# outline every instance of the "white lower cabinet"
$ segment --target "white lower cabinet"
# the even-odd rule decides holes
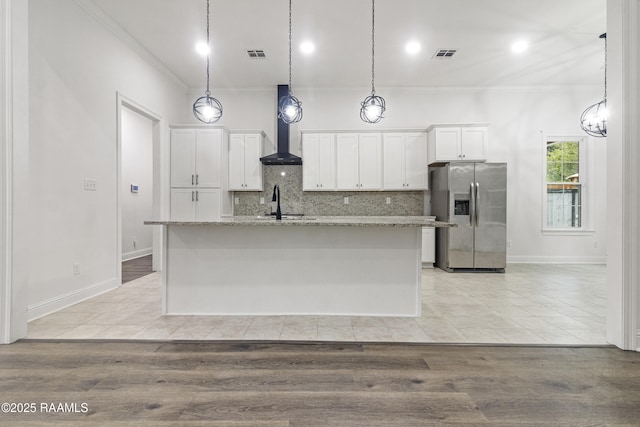
[[[435,261],[435,227],[422,227],[422,268],[433,268]]]
[[[222,207],[222,193],[220,189],[186,188],[171,188],[171,219],[178,221],[212,221],[220,219]]]

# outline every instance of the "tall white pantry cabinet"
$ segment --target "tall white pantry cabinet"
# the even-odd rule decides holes
[[[225,147],[228,143],[229,133],[224,127],[218,126],[176,125],[170,127],[171,131],[170,154],[170,214],[172,220],[187,221],[209,221],[219,219],[223,215],[228,215],[232,214],[231,195],[228,190],[228,159]]]

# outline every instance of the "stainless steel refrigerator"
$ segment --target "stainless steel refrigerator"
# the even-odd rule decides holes
[[[438,220],[454,223],[458,227],[436,228],[436,266],[447,271],[495,271],[504,272],[506,265],[506,213],[507,191],[507,165],[502,163],[473,163],[454,162],[430,169],[431,212]]]

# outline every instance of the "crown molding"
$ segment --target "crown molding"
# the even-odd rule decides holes
[[[150,52],[146,48],[115,21],[111,18],[91,0],[73,0],[77,5],[120,40],[141,58],[155,69],[181,88],[186,92],[189,88],[187,84],[183,81],[169,68],[161,61]]]

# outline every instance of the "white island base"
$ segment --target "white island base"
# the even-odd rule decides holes
[[[347,315],[370,316],[419,316],[421,311],[421,226],[360,226],[308,225],[275,226],[199,224],[180,225],[165,222],[165,268],[163,274],[163,314],[216,315]]]

